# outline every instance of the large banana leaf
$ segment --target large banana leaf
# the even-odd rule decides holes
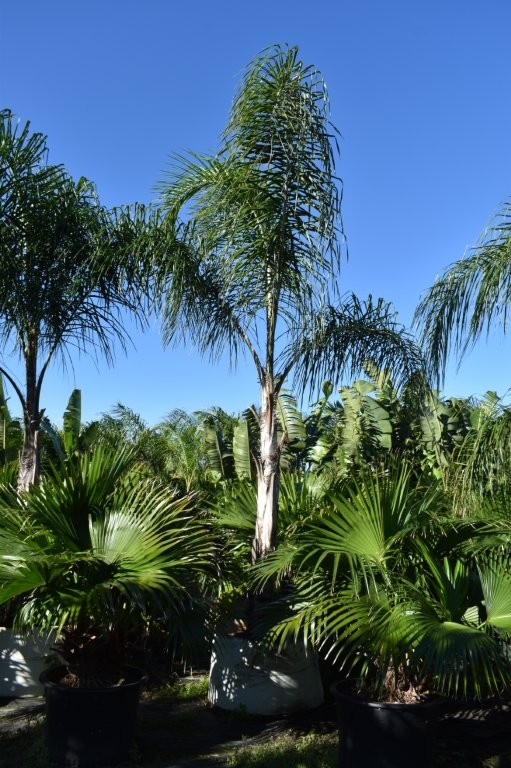
[[[279,426],[279,431],[284,438],[285,444],[296,449],[300,449],[305,447],[306,432],[305,423],[301,412],[297,406],[296,398],[289,392],[285,391],[281,391],[277,401],[277,418]]]
[[[63,418],[63,439],[66,456],[70,456],[79,449],[79,439],[81,428],[81,391],[78,389],[74,389],[70,396]]]
[[[259,431],[258,414],[255,406],[251,406],[235,424],[233,432],[233,456],[236,475],[239,479],[252,481],[256,476],[255,456],[259,454]]]

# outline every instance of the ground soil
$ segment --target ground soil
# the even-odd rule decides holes
[[[292,730],[299,734],[314,732],[335,732],[337,728],[334,704],[330,702],[315,710],[283,718],[257,717],[211,709],[200,700],[182,701],[155,694],[145,697],[141,703],[134,758],[130,765],[146,768],[210,768],[227,765],[227,755],[237,747],[269,741],[280,733]],[[453,710],[444,716],[438,727],[438,743],[434,768],[511,768],[511,700],[498,699],[481,706],[474,706]],[[30,727],[44,718],[44,705],[41,699],[0,700],[0,736]]]

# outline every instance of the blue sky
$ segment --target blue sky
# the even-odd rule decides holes
[[[278,41],[299,45],[302,60],[321,69],[329,89],[333,121],[342,134],[339,173],[344,183],[344,221],[350,256],[341,273],[342,288],[363,297],[370,293],[395,303],[401,321],[408,325],[419,297],[446,266],[464,255],[511,192],[510,103],[508,96],[511,5],[507,0],[389,0],[262,0],[258,2],[189,0],[22,0],[4,4],[0,12],[0,43],[3,64],[0,79],[0,103],[48,135],[51,162],[62,162],[74,177],[84,175],[94,181],[105,205],[152,201],[170,155],[185,150],[214,151],[243,68],[263,48]],[[194,349],[163,350],[156,325],[144,335],[133,332],[135,348],[112,369],[84,358],[66,373],[55,367],[48,373],[41,401],[51,419],[59,422],[72,387],[82,388],[84,420],[92,419],[119,401],[139,412],[150,425],[175,408],[193,410],[218,405],[233,413],[258,400],[258,387],[250,360],[230,374],[227,360],[213,366],[201,361]],[[503,395],[511,384],[509,360],[511,341],[496,331],[464,361],[458,373],[451,364],[445,383],[444,395],[481,395],[490,388]],[[13,397],[11,411],[20,413]]]

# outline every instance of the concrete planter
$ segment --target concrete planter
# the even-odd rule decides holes
[[[43,689],[38,677],[45,668],[44,660],[49,651],[50,642],[36,633],[26,636],[13,632],[11,628],[0,627],[0,697],[20,697],[26,695],[43,695]]]
[[[213,642],[210,671],[208,699],[211,704],[227,710],[241,710],[250,714],[275,715],[316,708],[324,701],[323,689],[316,656],[310,651],[307,655],[302,646],[296,646],[282,654],[270,653],[255,643],[244,638],[216,635]]]

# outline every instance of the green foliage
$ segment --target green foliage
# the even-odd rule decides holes
[[[339,301],[338,280],[342,240],[340,183],[335,172],[337,130],[330,123],[327,89],[319,71],[299,60],[298,48],[276,45],[264,51],[247,67],[215,156],[193,154],[175,157],[166,179],[160,186],[163,207],[160,228],[166,235],[165,250],[157,254],[164,343],[192,342],[201,354],[217,361],[225,352],[235,368],[242,353],[252,359],[261,389],[258,456],[250,450],[250,424],[241,424],[237,431],[235,459],[243,477],[253,477],[253,455],[258,483],[257,516],[254,558],[264,555],[275,545],[281,451],[289,437],[296,449],[305,438],[299,420],[289,421],[291,410],[281,411],[282,435],[277,435],[277,399],[288,378],[295,376],[299,392],[317,389],[324,378],[336,379],[359,372],[368,359],[392,367],[399,378],[422,366],[421,352],[397,321],[393,308],[381,299],[362,301],[351,295]],[[185,211],[189,219],[185,224],[178,219]],[[224,447],[216,440],[220,459]],[[226,471],[218,460],[214,468]]]
[[[35,626],[48,631],[57,628],[60,635],[59,650],[73,671],[82,681],[97,682],[114,678],[130,650],[130,643],[138,641],[150,617],[173,617],[175,626],[179,625],[180,617],[198,597],[200,579],[207,571],[211,553],[210,537],[194,516],[194,501],[192,497],[177,498],[167,489],[130,471],[133,466],[133,456],[124,450],[116,453],[98,446],[92,454],[75,455],[54,474],[22,496],[1,499],[2,524],[0,528],[0,605],[16,597],[18,608],[16,622],[22,629]]]
[[[327,92],[319,71],[300,62],[297,49],[276,46],[255,59],[247,69],[233,104],[218,154],[213,157],[198,156],[178,157],[161,189],[167,220],[173,226],[184,206],[190,204],[190,226],[175,233],[184,240],[184,246],[170,254],[171,286],[166,295],[163,319],[164,337],[168,343],[177,336],[191,338],[201,351],[215,358],[228,348],[233,364],[244,346],[254,360],[261,381],[268,361],[268,374],[274,376],[276,322],[282,323],[293,336],[299,334],[309,316],[310,304],[330,282],[339,257],[336,227],[339,223],[339,194],[334,173],[335,129],[329,124]],[[259,351],[260,317],[266,317],[267,329]]]
[[[169,685],[164,689],[159,689],[157,692],[158,698],[162,697],[162,693],[166,699],[166,697],[182,701],[200,701],[203,705],[207,704],[208,691],[209,687],[209,680],[207,676],[191,677],[181,679]]]
[[[207,467],[206,462],[206,454],[201,422],[196,415],[190,415],[181,410],[176,409],[170,412],[165,419],[154,428],[154,432],[162,449],[161,458],[163,462],[164,474],[168,481],[178,485],[184,492],[188,493],[206,486]]]
[[[78,454],[87,452],[98,439],[99,427],[97,422],[92,422],[86,425],[82,425],[81,418],[81,392],[78,388],[71,393],[66,410],[63,415],[63,427],[60,431],[46,416],[41,420],[42,456],[42,462],[43,468],[53,463],[63,462]]]
[[[6,471],[9,465],[16,465],[13,470],[17,470],[17,459],[23,443],[23,434],[21,426],[18,420],[11,417],[4,391],[3,379],[0,373],[0,466]]]
[[[266,743],[240,747],[229,757],[228,764],[231,768],[273,768],[333,768],[338,764],[338,739],[337,734],[323,734],[311,733],[304,735],[298,735],[292,731],[280,734]]]
[[[78,389],[74,389],[70,396],[67,407],[63,417],[64,447],[65,452],[69,457],[79,450],[79,439],[81,428],[81,391]]]
[[[43,412],[40,407],[41,388],[50,361],[60,358],[65,366],[72,350],[101,355],[109,362],[113,361],[115,342],[124,348],[127,339],[123,312],[130,311],[142,324],[144,320],[145,264],[139,243],[149,221],[145,209],[139,206],[109,210],[100,205],[94,185],[85,178],[74,181],[61,165],[47,165],[47,138],[39,133],[31,133],[29,122],[20,127],[9,110],[1,110],[0,115],[0,292],[2,298],[0,314],[0,349],[14,348],[24,362],[26,386],[23,391],[2,363],[0,371],[16,393],[23,410],[25,441],[20,470],[20,485],[25,487],[38,479],[38,442],[36,438]]]
[[[339,389],[341,400],[335,403],[329,402],[333,387],[327,388],[327,395],[319,400],[306,420],[307,432],[307,459],[316,472],[338,477],[346,477],[352,472],[370,465],[376,468],[392,454],[398,453],[412,463],[418,475],[425,471],[447,483],[449,474],[461,453],[462,447],[473,432],[479,422],[476,416],[479,407],[477,402],[452,398],[446,401],[425,386],[424,380],[414,377],[398,392],[386,371],[379,371],[373,366],[367,366],[371,376]]]
[[[281,615],[272,634],[283,644],[290,638],[302,637],[323,649],[341,669],[361,678],[371,690],[388,697],[399,696],[401,688],[422,691],[425,685],[456,697],[481,696],[504,689],[511,681],[511,666],[506,649],[511,629],[511,574],[507,552],[511,536],[510,523],[495,511],[483,518],[458,518],[450,514],[447,499],[439,485],[418,485],[410,469],[402,461],[400,468],[391,463],[382,474],[367,470],[341,490],[326,495],[320,514],[308,521],[301,532],[291,562],[288,551],[281,557],[277,550],[257,570],[261,581],[292,567],[295,588],[274,607],[274,616]]]
[[[234,469],[232,445],[234,432],[237,422],[236,418],[228,415],[220,409],[214,409],[214,411],[204,412],[198,414],[202,424],[202,432],[204,441],[207,464],[214,482],[234,477]]]

